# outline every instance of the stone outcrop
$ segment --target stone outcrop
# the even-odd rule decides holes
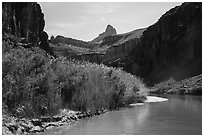
[[[25,38],[27,42],[37,44],[39,41],[39,36],[42,31],[43,31],[45,24],[44,18],[44,14],[42,12],[40,5],[35,2],[3,2],[2,5],[2,25],[3,35],[4,33],[9,34],[11,34],[20,38]]]
[[[193,76],[198,75],[202,73],[202,3],[183,3],[182,5],[177,7],[173,8],[164,14],[156,23],[146,29],[140,41],[139,45],[134,48],[124,61],[126,64],[125,69],[129,72],[144,77],[147,81],[152,82],[159,82],[171,78],[178,80]]]
[[[113,26],[109,25],[107,25],[105,32],[104,32],[100,34],[98,34],[100,35],[91,41],[92,42],[101,42],[105,37],[117,34],[116,30]]]

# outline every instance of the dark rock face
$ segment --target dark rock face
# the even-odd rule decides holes
[[[116,30],[113,26],[109,25],[107,25],[105,32],[104,32],[100,34],[99,35],[99,36],[91,41],[92,42],[101,42],[105,37],[117,34]]]
[[[43,31],[45,23],[44,19],[44,15],[42,12],[40,5],[34,2],[3,2],[2,5],[2,27],[3,33],[8,33],[14,35],[18,37],[25,38],[27,42],[33,43],[36,44],[39,42],[39,36],[42,31]]]
[[[130,51],[131,53],[131,51],[139,42],[139,38],[134,38],[136,39],[132,39],[120,44],[111,46],[108,50],[103,59],[103,61],[105,64],[117,67],[122,67],[120,61],[121,60],[127,56]]]
[[[169,78],[173,78],[177,80],[180,80],[188,77],[197,75],[202,73],[202,3],[184,3],[180,6],[178,6],[165,13],[155,24],[147,28],[142,37],[138,46],[135,47],[126,59],[126,70],[134,74],[139,75],[145,78],[149,81],[159,82],[165,80]]]
[[[126,64],[126,62],[124,62],[125,57],[129,55],[129,54],[133,49],[133,48],[137,47],[140,41],[140,39],[143,33],[146,29],[147,28],[142,28],[144,29],[139,29],[123,34],[119,34],[111,36],[106,37],[104,38],[102,44],[101,42],[101,46],[110,46],[107,50],[107,51],[103,57],[102,60],[103,63],[109,66],[119,67],[123,67],[124,68]]]

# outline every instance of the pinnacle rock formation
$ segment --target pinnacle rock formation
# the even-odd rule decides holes
[[[109,25],[107,25],[105,32],[104,32],[100,34],[98,34],[100,35],[91,41],[92,42],[102,42],[102,41],[105,37],[117,34],[116,30],[113,26]]]

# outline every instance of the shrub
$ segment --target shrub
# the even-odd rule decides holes
[[[2,77],[2,97],[3,105],[7,106],[8,110],[12,114],[31,117],[37,117],[43,115],[53,115],[58,113],[61,108],[67,108],[75,110],[86,111],[90,110],[95,111],[103,108],[110,109],[115,109],[133,101],[137,101],[137,92],[145,88],[145,86],[142,81],[138,78],[117,68],[109,67],[102,64],[98,64],[82,61],[70,60],[63,57],[59,57],[55,59],[48,55],[42,50],[37,47],[26,49],[18,45],[16,46],[4,51],[2,58],[2,70],[3,68]],[[3,41],[3,45],[14,44],[14,42],[10,40]]]

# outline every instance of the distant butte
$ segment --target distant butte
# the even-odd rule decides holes
[[[91,41],[92,42],[101,42],[105,37],[117,34],[116,29],[112,26],[109,24],[108,24],[105,30],[106,31],[100,34],[98,34],[100,35]]]

